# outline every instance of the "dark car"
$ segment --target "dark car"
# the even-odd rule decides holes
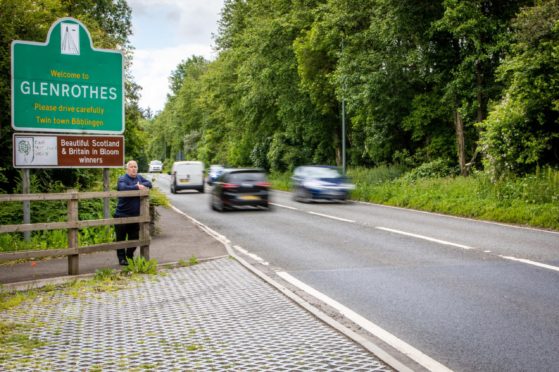
[[[212,186],[224,169],[225,168],[221,165],[213,164],[215,165],[211,165],[208,174],[207,179],[206,181],[208,185]]]
[[[347,177],[343,176],[335,166],[317,165],[298,166],[294,171],[292,178],[292,185],[293,197],[296,201],[309,202],[315,200],[329,200],[346,201],[349,197],[350,191],[354,189],[355,185],[350,182]]]
[[[211,205],[212,209],[220,211],[242,207],[262,207],[270,209],[270,203],[269,192],[270,184],[267,179],[265,171],[258,169],[225,169],[215,182],[211,195]]]

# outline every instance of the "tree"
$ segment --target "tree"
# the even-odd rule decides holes
[[[497,178],[508,173],[523,173],[533,170],[535,166],[548,164],[557,166],[559,162],[559,59],[559,1],[555,0],[538,1],[535,6],[523,8],[514,22],[514,42],[509,53],[498,70],[500,80],[506,84],[503,96],[494,106],[487,119],[480,125],[481,131],[480,146],[484,153],[487,168]]]
[[[484,0],[444,0],[444,16],[432,25],[435,32],[448,33],[452,38],[441,47],[448,48],[454,51],[454,63],[446,68],[449,78],[445,88],[445,101],[453,109],[453,120],[455,128],[458,160],[462,175],[467,175],[470,167],[477,155],[477,144],[478,134],[474,124],[482,121],[487,117],[488,105],[489,100],[498,97],[502,88],[495,79],[495,71],[503,57],[507,47],[511,20],[525,1],[519,0],[496,1]],[[472,160],[467,163],[468,154]]]

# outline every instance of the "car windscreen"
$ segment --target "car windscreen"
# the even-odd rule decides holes
[[[152,161],[151,160],[150,165],[160,165],[163,163],[160,161]]]
[[[266,177],[265,173],[261,172],[239,172],[237,173],[232,173],[227,176],[227,181],[233,183],[249,183],[264,182],[266,181]]]
[[[340,173],[334,168],[330,168],[317,167],[313,168],[308,168],[306,174],[307,177],[316,178],[337,178],[341,177]]]

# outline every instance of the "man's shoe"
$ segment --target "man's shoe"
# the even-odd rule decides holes
[[[125,259],[120,259],[119,262],[120,265],[123,266],[127,266],[128,264],[127,260]]]

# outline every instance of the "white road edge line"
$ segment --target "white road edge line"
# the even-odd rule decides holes
[[[320,213],[310,211],[307,213],[323,217],[340,221],[345,222],[351,223],[355,223],[355,220],[346,219],[338,217]]]
[[[374,228],[378,229],[399,234],[413,237],[429,241],[438,243],[440,244],[452,246],[464,249],[466,250],[475,249],[475,248],[468,246],[437,239],[426,236],[410,233],[404,231],[378,226]]]
[[[234,245],[233,248],[246,255],[252,258],[262,264],[267,266],[270,264],[269,263],[257,255],[252,253],[251,253],[245,249],[237,245]]]
[[[357,324],[372,334],[431,371],[452,371],[452,370],[418,350],[382,328],[348,308],[285,272],[276,272],[279,276],[288,282],[318,299],[326,303]]]
[[[502,258],[505,259],[519,262],[535,266],[551,270],[558,271],[559,271],[559,267],[545,264],[539,262],[533,261],[527,259],[515,258],[517,257],[498,255]]]
[[[173,205],[171,205],[171,208],[176,212],[182,215],[191,221],[200,228],[214,238],[223,244],[227,246],[231,244],[230,243],[229,239],[223,235],[219,233],[192,217],[182,211]]]

